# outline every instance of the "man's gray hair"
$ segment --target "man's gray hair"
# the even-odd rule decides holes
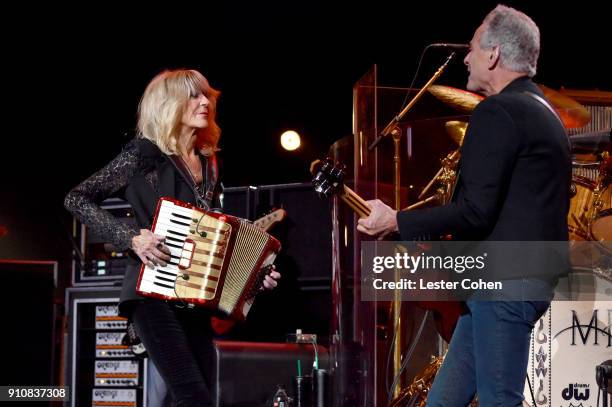
[[[500,63],[502,67],[516,72],[527,73],[530,78],[536,74],[540,45],[540,34],[537,26],[530,17],[519,11],[503,5],[499,5],[488,14],[483,21],[485,28],[479,44],[484,49],[489,49],[497,45],[500,49]]]

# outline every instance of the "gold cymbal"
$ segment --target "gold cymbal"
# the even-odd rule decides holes
[[[437,98],[451,106],[468,113],[472,111],[480,101],[481,101],[485,98],[480,95],[467,91],[447,86],[439,85],[431,85],[428,89],[429,92]]]
[[[551,103],[559,115],[563,123],[566,128],[577,128],[582,127],[589,123],[591,119],[591,113],[586,108],[576,101],[552,89],[540,84],[538,84],[544,95]]]
[[[450,136],[457,144],[458,146],[462,146],[463,140],[464,139],[468,124],[467,122],[459,121],[446,121],[445,125],[447,132]]]
[[[563,123],[566,128],[577,128],[582,127],[589,123],[591,119],[591,114],[586,108],[576,101],[554,90],[543,85],[538,85],[559,115]],[[484,97],[475,93],[447,86],[439,85],[431,85],[427,90],[434,96],[445,103],[464,112],[471,113],[478,104]]]

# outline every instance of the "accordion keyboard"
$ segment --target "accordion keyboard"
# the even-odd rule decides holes
[[[239,314],[245,316],[255,293],[264,276],[266,267],[272,264],[280,247],[278,241],[248,221],[227,215],[206,212],[187,204],[165,198],[161,198],[152,230],[155,234],[165,236],[165,245],[170,249],[171,261],[165,266],[155,266],[143,265],[136,290],[142,295],[203,305],[207,304],[227,314]]]

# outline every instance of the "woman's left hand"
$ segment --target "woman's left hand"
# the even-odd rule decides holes
[[[275,265],[272,265],[271,270],[271,272],[265,276],[262,287],[264,289],[271,290],[275,288],[278,284],[278,280],[281,278],[281,274],[277,271]]]

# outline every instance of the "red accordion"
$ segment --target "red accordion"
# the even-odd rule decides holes
[[[245,320],[258,289],[281,247],[279,241],[248,221],[235,217],[219,213],[205,211],[190,204],[169,198],[163,196],[159,201],[152,227],[152,232],[166,237],[165,244],[171,250],[171,261],[165,267],[159,266],[152,268],[147,265],[142,265],[136,289],[139,295],[183,302],[217,310],[237,320]]]

